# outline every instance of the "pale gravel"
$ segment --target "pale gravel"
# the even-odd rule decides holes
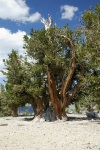
[[[28,121],[24,121],[24,117],[19,117],[15,118],[11,117],[3,117],[1,118],[0,119],[0,150],[90,150],[88,149],[95,150],[100,150],[100,120],[70,120],[65,122],[61,121],[49,122],[40,122]]]

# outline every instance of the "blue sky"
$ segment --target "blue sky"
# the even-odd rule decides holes
[[[99,4],[100,4],[100,0],[83,0],[85,1],[79,0],[0,0],[0,70],[2,70],[4,68],[3,59],[7,59],[7,56],[10,52],[11,54],[12,49],[18,50],[20,54],[22,54],[26,51],[24,50],[23,49],[23,37],[26,33],[28,36],[31,28],[38,30],[44,28],[44,26],[41,22],[41,17],[43,17],[47,20],[48,16],[49,13],[52,18],[54,23],[56,23],[58,27],[62,27],[66,24],[68,23],[70,28],[74,29],[74,27],[78,25],[84,10],[88,10],[88,9],[91,5],[94,6],[98,3]],[[0,83],[3,83],[3,76],[0,72]]]

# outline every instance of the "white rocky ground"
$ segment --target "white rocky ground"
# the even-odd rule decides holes
[[[81,115],[77,115],[79,116],[73,115],[75,116],[73,117],[78,117],[82,119],[70,118],[68,122],[67,120],[66,122],[61,121],[49,122],[42,122],[29,121],[28,118],[25,121],[25,117],[20,117],[16,118],[10,117],[6,117],[0,118],[0,150],[90,150],[88,149],[95,150],[100,150],[100,120],[87,120]],[[72,117],[74,116],[71,115],[67,115]]]

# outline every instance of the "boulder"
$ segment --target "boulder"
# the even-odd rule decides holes
[[[43,112],[43,115],[42,113],[41,118],[44,118],[46,122],[47,121],[55,121],[56,119],[53,108],[50,106],[45,110],[47,111]]]
[[[94,112],[86,112],[86,116],[91,119],[94,118],[99,118],[99,116]]]

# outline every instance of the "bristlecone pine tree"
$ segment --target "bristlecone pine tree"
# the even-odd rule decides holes
[[[99,90],[100,88],[100,75],[99,77],[100,69],[99,63],[100,57],[99,58],[100,52],[100,6],[96,4],[95,10],[89,9],[90,10],[84,13],[82,18],[81,27],[74,31],[69,29],[68,25],[66,25],[62,28],[58,28],[54,25],[52,27],[52,20],[49,15],[48,22],[43,17],[41,22],[45,24],[45,29],[40,30],[36,31],[32,29],[30,33],[30,37],[26,35],[24,38],[24,47],[26,51],[28,58],[32,59],[29,61],[26,59],[22,62],[21,58],[17,56],[14,50],[5,64],[7,67],[8,72],[3,73],[7,76],[7,81],[6,88],[7,86],[8,95],[10,94],[12,104],[16,104],[18,108],[18,106],[27,102],[30,102],[34,108],[35,116],[39,116],[42,117],[44,112],[47,112],[47,109],[52,107],[55,117],[55,119],[63,119],[63,118],[67,120],[65,109],[69,104],[75,101],[82,99],[82,97],[88,100],[88,95],[89,93],[94,101],[95,99],[95,103],[99,104],[100,98]],[[15,56],[12,59],[12,55],[16,55]]]
[[[26,49],[28,56],[32,57],[36,61],[34,65],[34,66],[42,68],[41,72],[40,73],[41,78],[43,78],[46,83],[46,89],[45,96],[49,94],[49,100],[50,98],[49,105],[53,106],[54,113],[57,119],[67,118],[65,111],[66,106],[69,104],[75,95],[76,92],[79,91],[79,88],[76,76],[76,72],[77,68],[76,63],[76,58],[75,49],[77,49],[78,45],[78,41],[77,36],[78,38],[78,34],[77,32],[75,33],[70,30],[67,25],[65,27],[61,29],[54,26],[46,30],[42,30],[38,31],[31,30],[30,37],[30,39],[28,36],[24,36],[24,42],[25,40],[24,48]],[[41,100],[41,96],[33,91],[33,96],[35,100],[39,105],[40,110],[39,111],[38,115],[42,114],[45,107],[45,105],[43,100],[43,96]],[[82,69],[80,68],[79,72],[81,73]],[[37,77],[33,79],[37,79]]]

